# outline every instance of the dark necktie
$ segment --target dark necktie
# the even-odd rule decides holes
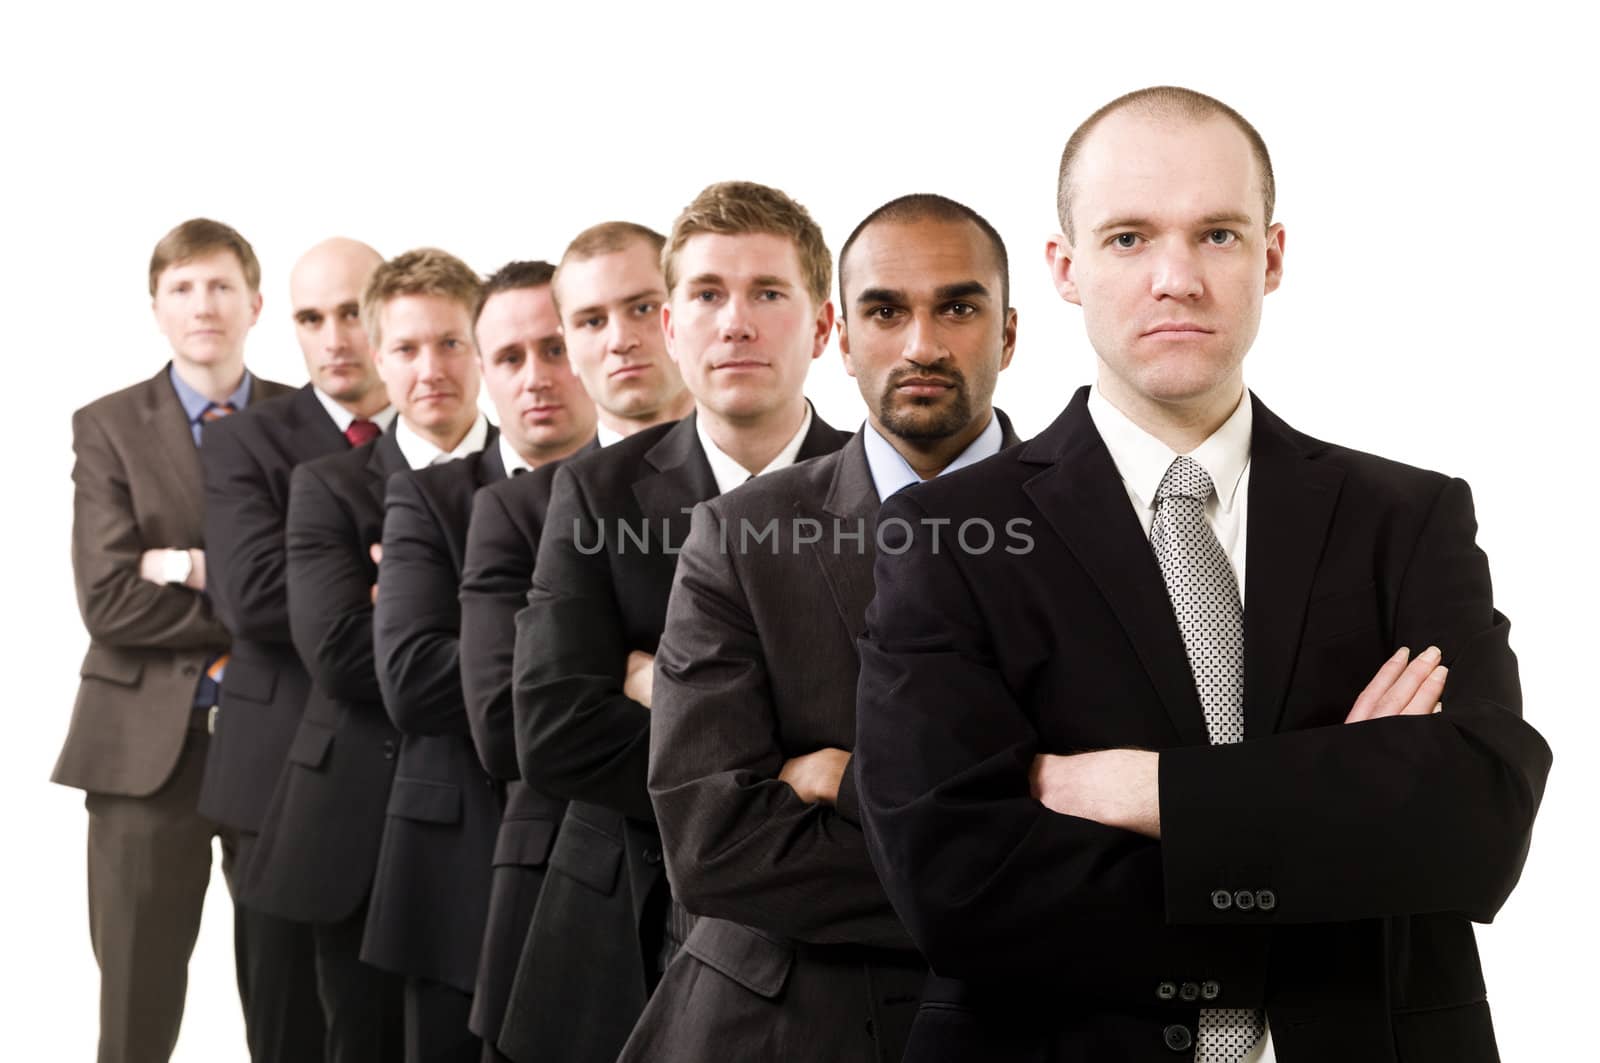
[[[1191,458],[1180,456],[1173,461],[1157,489],[1157,507],[1149,536],[1164,579],[1186,651],[1211,745],[1238,742],[1244,738],[1243,691],[1244,656],[1242,614],[1236,579],[1230,562],[1204,516],[1205,505],[1215,488],[1206,470]],[[1200,1011],[1195,1053],[1196,1063],[1236,1063],[1246,1058],[1264,1033],[1264,1016],[1259,1010],[1204,1008]]]
[[[222,653],[211,659],[206,666],[196,689],[195,706],[206,709],[219,703],[220,686],[229,658],[229,653]],[[208,404],[201,413],[200,420],[203,424],[219,420],[236,412],[236,408],[229,402]]]
[[[352,447],[358,447],[370,442],[381,434],[381,428],[373,421],[362,418],[357,418],[350,423],[344,431],[344,435]]]

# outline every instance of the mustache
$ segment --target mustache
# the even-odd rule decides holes
[[[905,367],[892,372],[886,382],[885,389],[892,389],[911,379],[944,384],[958,390],[964,390],[966,385],[964,374],[958,369],[951,367],[932,369]]]

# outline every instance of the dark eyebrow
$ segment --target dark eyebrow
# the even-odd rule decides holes
[[[725,283],[721,277],[715,274],[706,273],[691,277],[686,279],[685,283],[689,285],[713,285],[725,287]]]
[[[359,303],[355,300],[351,300],[340,304],[336,309],[339,313],[349,312],[353,311],[359,313]]]
[[[1207,226],[1222,224],[1234,224],[1247,227],[1254,224],[1253,219],[1247,215],[1235,213],[1221,213],[1208,215],[1200,220],[1200,225]]]
[[[898,305],[903,305],[906,301],[905,293],[901,291],[883,288],[868,288],[859,293],[855,301],[858,306],[870,303],[884,303]]]
[[[774,275],[762,275],[754,278],[751,283],[753,287],[791,289],[795,286],[784,278]]]
[[[970,280],[940,287],[935,292],[935,300],[941,302],[948,302],[965,298],[982,297],[988,298],[990,293],[986,286],[975,280]]]
[[[666,297],[663,289],[651,288],[629,295],[618,301],[623,304],[631,304],[645,300],[660,301]]]
[[[304,321],[316,316],[321,316],[321,311],[313,307],[308,307],[299,309],[294,312],[293,319],[296,321]]]

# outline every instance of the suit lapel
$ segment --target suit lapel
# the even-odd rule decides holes
[[[141,416],[148,432],[163,455],[165,466],[176,474],[161,478],[169,486],[183,510],[183,526],[199,527],[202,521],[202,474],[195,443],[188,419],[169,378],[170,363],[148,381]]]
[[[368,487],[381,515],[384,508],[388,477],[394,473],[404,471],[409,468],[393,431],[395,425],[391,423],[390,430],[383,433],[370,444],[366,466]]]
[[[1247,537],[1245,627],[1245,732],[1247,739],[1274,733],[1279,725],[1312,584],[1344,477],[1339,468],[1313,460],[1314,442],[1296,433],[1252,396],[1253,418]]]
[[[490,426],[488,437],[476,463],[475,476],[476,485],[480,487],[505,479],[507,475],[502,453],[498,440],[499,432],[494,426]]]
[[[866,456],[862,433],[858,431],[832,459],[834,471],[822,508],[824,519],[823,542],[811,544],[847,631],[853,636],[863,633],[865,611],[874,594],[873,571],[879,501]],[[834,548],[833,523],[836,519],[845,533],[861,532],[863,540],[859,549]],[[812,506],[807,499],[796,501],[796,511],[805,516]]]
[[[1112,460],[1087,411],[1088,388],[1082,388],[1056,422],[1023,450],[1022,460],[1047,466],[1023,486],[1025,491],[1083,567],[1124,628],[1173,725],[1186,744],[1204,745],[1208,737],[1192,674],[1160,570]]]
[[[695,425],[696,415],[692,414],[680,421],[645,453],[645,463],[652,469],[633,484],[632,491],[649,530],[665,527],[668,531],[666,542],[675,548],[681,546],[687,539],[691,515],[685,510],[718,494],[715,478],[698,439]]]
[[[304,430],[307,434],[302,448],[305,454],[312,456],[338,452],[340,448],[348,446],[348,441],[328,414],[308,384],[299,389],[289,404],[284,421],[292,428],[288,438],[295,440],[302,439],[299,431]]]

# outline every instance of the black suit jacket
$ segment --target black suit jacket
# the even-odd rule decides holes
[[[259,832],[309,693],[310,677],[291,644],[288,620],[285,531],[291,470],[307,460],[348,450],[350,444],[329,417],[309,384],[292,393],[251,405],[245,410],[207,425],[200,455],[204,477],[208,596],[233,637],[199,801],[199,810],[211,819],[248,832]]]
[[[540,794],[519,779],[514,741],[511,687],[516,613],[525,605],[557,461],[480,489],[473,500],[460,589],[460,679],[473,740],[484,770],[505,784],[505,805],[493,853],[494,873],[470,1021],[471,1028],[492,1045],[498,1041],[549,855],[567,802]],[[600,448],[596,439],[577,453],[582,454]]]
[[[650,711],[621,693],[629,651],[656,652],[676,562],[693,505],[718,493],[692,417],[647,430],[595,453],[569,461],[558,469],[527,608],[518,614],[513,695],[519,764],[529,785],[570,802],[530,933],[529,948],[541,957],[525,998],[539,1001],[530,1039],[553,1059],[613,1061],[643,1007],[651,978],[644,937],[656,930],[640,921],[660,919],[664,883],[660,847],[646,786]],[[834,451],[849,438],[815,416],[798,456],[803,459]]]
[[[474,491],[506,476],[495,429],[490,430],[484,449],[458,460],[389,477],[383,529],[383,554],[373,621],[378,681],[388,716],[403,736],[374,883],[364,956],[379,967],[473,991],[487,911],[492,858],[502,805],[498,784],[480,768],[468,733],[458,654],[460,612],[457,597]]]
[[[1282,1063],[1355,1060],[1489,1060],[1497,1058],[1469,920],[1491,919],[1519,876],[1550,761],[1548,746],[1524,721],[1507,620],[1493,608],[1486,557],[1475,547],[1471,499],[1464,483],[1306,438],[1255,402],[1249,488],[1245,663],[1246,742],[1212,747],[1159,568],[1086,406],[1087,388],[1033,443],[890,499],[879,519],[904,518],[918,530],[907,550],[880,552],[862,657],[856,772],[870,846],[891,898],[938,974],[957,980],[932,986],[906,1059],[1164,1059],[1193,1032],[1199,1007],[1265,1007]],[[1161,841],[1050,812],[1030,797],[1027,774],[1034,754],[1126,746],[1160,750]],[[1357,694],[1397,646],[1440,645],[1451,670],[1442,714],[1342,724]],[[950,527],[934,536],[920,520],[943,517],[1029,522],[986,554],[960,549]]]
[[[808,1044],[816,1058],[901,1058],[915,997],[885,1008],[874,992],[894,978],[913,985],[925,966],[885,895],[862,838],[853,772],[845,773],[836,802],[807,804],[778,775],[787,759],[827,748],[854,749],[858,638],[870,598],[879,500],[865,451],[863,428],[839,451],[766,476],[697,507],[677,568],[658,656],[651,714],[650,792],[660,828],[672,894],[699,917],[679,965],[710,967],[730,977],[710,980],[691,970],[675,971],[654,995],[631,1039],[625,1059],[695,1061],[720,1053],[754,1059],[778,1044]],[[758,543],[748,537],[773,519],[779,518],[775,537]],[[1001,413],[1003,446],[1019,442]]]
[[[378,578],[369,547],[381,541],[384,494],[388,476],[408,469],[392,430],[367,445],[300,465],[292,472],[287,527],[287,577],[290,633],[297,652],[314,683],[246,875],[245,902],[273,915],[305,922],[333,923],[353,915],[367,899],[372,884],[400,738],[385,712],[374,662],[371,588]]]

